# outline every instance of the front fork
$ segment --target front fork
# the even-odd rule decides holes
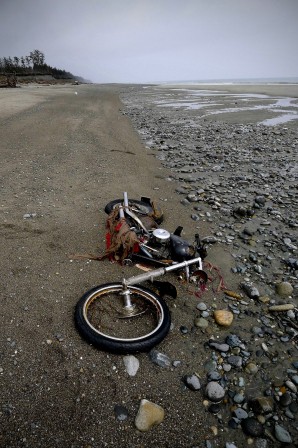
[[[175,263],[169,266],[165,267],[158,268],[158,269],[143,273],[139,275],[131,277],[127,279],[122,280],[122,294],[124,298],[124,309],[128,312],[132,311],[135,308],[131,301],[131,292],[129,286],[135,285],[143,282],[149,280],[153,281],[154,278],[164,275],[168,272],[184,268],[186,269],[187,279],[189,275],[189,266],[194,264],[198,264],[199,270],[202,270],[202,261],[201,256],[193,259],[184,261],[179,263]]]

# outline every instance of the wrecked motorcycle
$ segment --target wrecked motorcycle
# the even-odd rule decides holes
[[[163,214],[160,208],[149,198],[142,197],[141,201],[133,200],[129,200],[125,191],[123,200],[118,199],[107,204],[104,211],[110,215],[107,221],[107,245],[106,256],[111,255],[117,260],[127,264],[131,264],[135,262],[142,262],[156,266],[167,266],[172,263],[191,259],[199,255],[203,260],[206,255],[206,251],[205,247],[201,242],[198,234],[195,235],[195,241],[191,244],[181,236],[183,228],[180,226],[172,233],[165,229],[158,227],[163,219]]]
[[[107,227],[107,248],[105,256],[118,256],[121,262],[136,262],[156,265],[160,267],[116,283],[109,283],[97,286],[86,292],[78,302],[75,311],[75,320],[78,330],[85,339],[99,348],[110,352],[123,354],[147,351],[162,341],[166,336],[170,328],[171,322],[170,312],[164,299],[151,289],[141,286],[143,282],[154,279],[173,271],[184,271],[187,281],[195,272],[202,286],[207,282],[207,276],[202,267],[202,260],[206,255],[205,250],[200,243],[198,235],[194,245],[190,244],[180,236],[181,226],[172,235],[166,229],[160,229],[157,222],[154,218],[157,214],[161,223],[162,215],[153,204],[143,200],[139,201],[129,201],[125,192],[124,201],[120,200],[113,201],[106,206],[105,210],[109,215]],[[121,231],[120,244],[116,241]]]

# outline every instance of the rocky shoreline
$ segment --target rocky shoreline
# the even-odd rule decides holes
[[[297,421],[298,411],[298,353],[297,349],[298,325],[298,273],[298,198],[297,191],[298,169],[297,152],[298,138],[297,125],[266,126],[255,122],[245,122],[235,114],[213,114],[213,120],[200,108],[189,107],[189,98],[185,92],[151,86],[144,88],[134,87],[122,93],[123,111],[132,121],[148,151],[153,152],[170,174],[167,180],[175,183],[177,198],[184,206],[190,220],[212,232],[203,238],[213,254],[220,247],[228,251],[232,257],[228,282],[235,287],[235,291],[226,291],[221,306],[231,319],[230,323],[222,322],[216,316],[218,305],[210,302],[211,296],[203,296],[197,306],[198,313],[193,324],[206,334],[205,346],[212,352],[212,360],[204,366],[207,378],[204,385],[207,409],[218,418],[219,426],[224,424],[231,432],[225,440],[234,440],[235,429],[240,428],[248,438],[248,443],[258,447],[274,447],[278,443],[294,446],[298,443]],[[232,321],[237,322],[237,333],[217,331],[208,341],[208,329],[215,318],[218,328],[229,327]],[[184,378],[185,386],[194,391],[202,388],[199,376],[190,372]],[[204,446],[211,447],[218,446],[216,442],[207,439]],[[223,95],[216,102],[232,101]],[[228,442],[225,447],[243,446]],[[171,365],[171,360],[167,358],[163,367]],[[206,99],[212,101],[212,95],[206,92]],[[225,402],[225,412],[221,406]],[[229,410],[230,415],[222,415]]]

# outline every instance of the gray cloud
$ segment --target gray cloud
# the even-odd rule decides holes
[[[0,56],[22,56],[37,48],[45,53],[47,63],[98,82],[138,82],[230,78],[275,77],[298,76],[297,44],[298,40],[298,4],[297,0],[114,0],[0,0]]]

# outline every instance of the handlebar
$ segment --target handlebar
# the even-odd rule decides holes
[[[187,267],[193,264],[199,264],[199,269],[202,270],[202,263],[201,256],[193,259],[170,265],[171,266],[164,267],[134,276],[127,279],[123,279],[122,283],[125,287],[136,284],[164,275],[168,272],[176,270]]]

